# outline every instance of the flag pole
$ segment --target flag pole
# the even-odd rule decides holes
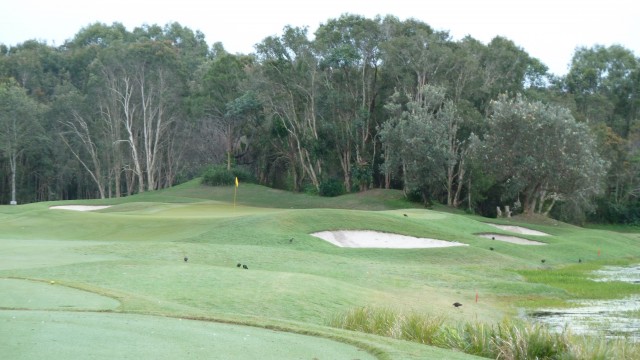
[[[238,179],[236,176],[235,180],[234,197],[234,210],[236,206],[236,204],[237,190],[239,182],[238,184]]]

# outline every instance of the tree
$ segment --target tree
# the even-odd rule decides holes
[[[580,117],[592,124],[604,122],[623,138],[627,138],[634,123],[638,118],[638,111],[640,107],[640,62],[631,51],[618,45],[607,47],[597,45],[591,48],[577,48],[574,54],[569,72],[565,78],[566,90],[575,97]]]
[[[147,41],[118,46],[114,46],[101,53],[100,60],[96,65],[96,76],[106,89],[103,93],[104,109],[110,122],[117,121],[124,131],[123,138],[117,140],[127,145],[131,153],[130,159],[133,164],[132,171],[136,178],[138,193],[159,188],[162,175],[167,169],[163,166],[171,136],[176,135],[172,130],[175,121],[181,110],[182,79],[174,70],[180,67],[174,50],[169,43],[162,41]]]
[[[405,191],[410,191],[416,189],[421,192],[425,205],[431,201],[433,194],[437,194],[445,182],[448,193],[448,203],[453,206],[453,172],[452,168],[457,162],[457,149],[451,147],[457,145],[453,139],[457,136],[455,128],[458,121],[455,107],[451,101],[445,101],[445,90],[440,87],[426,85],[419,89],[420,94],[410,94],[410,98],[397,92],[385,107],[391,114],[390,119],[384,123],[380,131],[380,135],[385,151],[385,168],[387,172],[392,172],[396,169],[400,169],[405,185]]]
[[[204,76],[199,94],[202,108],[202,121],[209,123],[207,127],[213,129],[213,133],[207,135],[214,139],[218,136],[223,140],[226,154],[227,170],[231,169],[237,142],[243,135],[243,131],[247,120],[244,114],[250,106],[254,108],[258,105],[252,93],[243,93],[242,85],[248,79],[245,69],[252,66],[253,58],[247,56],[233,55],[221,49],[210,63]]]
[[[558,200],[577,206],[582,210],[588,210],[595,195],[601,193],[607,164],[598,154],[595,139],[586,125],[575,121],[568,109],[555,105],[549,105],[538,102],[531,102],[520,96],[510,99],[503,95],[491,105],[491,115],[488,120],[488,131],[481,146],[478,147],[476,155],[485,165],[485,171],[494,173],[497,181],[504,183],[506,198],[520,198],[525,214],[541,213],[548,214]]]
[[[256,89],[260,102],[264,104],[266,115],[275,124],[286,132],[288,140],[284,152],[290,153],[290,157],[294,164],[291,168],[295,191],[300,188],[307,177],[315,189],[319,190],[323,167],[322,149],[324,148],[324,140],[320,136],[320,120],[317,116],[318,82],[318,62],[308,37],[306,28],[285,27],[282,37],[268,37],[256,46],[261,71]]]
[[[319,27],[315,34],[314,46],[317,50],[320,62],[322,98],[318,111],[328,127],[327,135],[333,138],[331,142],[335,147],[343,173],[345,189],[351,191],[353,175],[361,190],[366,190],[372,182],[371,170],[374,162],[375,152],[371,150],[375,128],[372,117],[376,107],[379,67],[381,63],[381,52],[380,45],[382,41],[381,18],[369,19],[354,15],[343,15],[338,19],[332,19]]]
[[[31,146],[31,143],[36,141],[41,134],[41,127],[38,121],[38,117],[42,114],[43,110],[40,105],[29,97],[24,89],[14,82],[0,84],[0,153],[7,157],[9,161],[11,176],[11,204],[17,204],[16,191],[16,177],[18,169],[18,161],[23,152]]]

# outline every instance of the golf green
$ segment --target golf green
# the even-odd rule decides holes
[[[185,359],[275,359],[357,359],[361,360],[376,359],[372,355],[354,346],[322,338],[252,327],[182,319],[130,314],[82,312],[5,310],[0,312],[0,346],[3,358],[16,360],[39,359]]]

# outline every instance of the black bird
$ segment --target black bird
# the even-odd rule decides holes
[[[542,258],[541,263],[545,263],[546,261],[547,260],[543,259]]]
[[[239,268],[242,266],[241,263],[238,263],[237,266]]]
[[[580,257],[578,261],[580,264],[582,261],[582,260]]]
[[[186,255],[184,258],[184,262],[187,262],[188,261],[188,257]]]
[[[246,265],[242,265],[243,269],[248,269],[248,266]]]
[[[290,238],[289,241],[291,244],[293,242],[294,238]]]
[[[492,247],[488,248],[492,251],[495,249]]]
[[[456,303],[453,303],[453,306],[457,308],[461,306],[462,306],[462,304],[458,302],[454,302]]]
[[[408,217],[408,215],[406,214],[402,214],[405,216],[403,217]]]
[[[491,236],[493,237],[490,239],[495,240],[495,237]]]

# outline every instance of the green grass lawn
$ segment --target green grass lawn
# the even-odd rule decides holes
[[[77,351],[73,344],[65,344],[65,339],[79,337],[88,324],[69,322],[79,312],[91,323],[112,324],[90,327],[86,339],[99,339],[107,346],[126,334],[119,326],[135,315],[146,328],[158,328],[158,336],[143,335],[132,343],[171,340],[165,354],[172,354],[186,347],[194,349],[193,358],[205,358],[213,350],[227,352],[227,358],[256,358],[234,354],[235,345],[223,350],[205,339],[213,333],[234,338],[223,340],[233,345],[250,341],[252,347],[265,348],[264,358],[379,359],[472,359],[471,355],[327,326],[335,315],[366,306],[445,317],[447,322],[474,321],[496,323],[532,308],[617,291],[640,295],[640,289],[629,287],[607,288],[586,280],[587,271],[606,264],[638,263],[640,251],[637,235],[598,229],[586,229],[547,220],[523,224],[519,218],[499,223],[518,224],[551,234],[545,237],[527,236],[523,238],[545,242],[546,246],[524,246],[478,237],[476,233],[507,233],[485,224],[489,219],[450,212],[426,210],[405,201],[399,191],[379,190],[331,198],[294,194],[250,184],[240,184],[235,207],[232,187],[204,187],[193,181],[173,188],[119,199],[42,203],[0,207],[0,334],[11,333],[10,327],[26,332],[42,313],[70,326],[68,336],[57,338],[55,326],[45,326],[33,342],[57,341],[63,351]],[[433,249],[371,249],[339,248],[310,235],[318,230],[376,230],[380,231],[462,242],[470,246]],[[49,210],[49,206],[67,204],[113,205],[107,209],[91,212]],[[27,343],[8,343],[10,358],[20,359],[37,358],[38,353],[22,352]],[[189,321],[184,334],[175,336],[167,331],[180,319],[201,319],[209,322]],[[292,355],[279,354],[281,341],[300,342]],[[236,324],[227,330],[212,321]],[[313,349],[336,348],[330,355]],[[9,321],[17,314],[25,317],[23,321]],[[455,300],[465,305],[457,309],[451,305]],[[238,263],[249,265],[248,271],[236,267]],[[94,358],[119,358],[99,354]]]

